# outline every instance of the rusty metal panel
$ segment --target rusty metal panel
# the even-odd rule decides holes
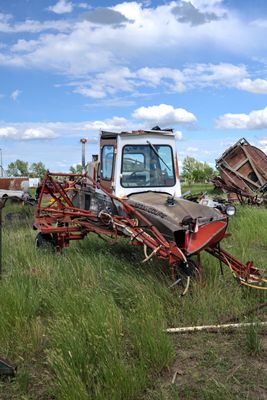
[[[229,193],[233,192],[242,196],[246,196],[252,198],[262,193],[267,193],[267,155],[261,150],[249,144],[249,143],[246,139],[242,138],[237,143],[226,150],[220,158],[216,161],[216,165],[220,173],[220,180],[216,179],[216,185],[222,188]]]
[[[22,190],[22,183],[29,180],[29,178],[27,177],[13,177],[11,178],[0,178],[0,189],[11,190]]]

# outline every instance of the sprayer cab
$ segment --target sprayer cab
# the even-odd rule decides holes
[[[99,165],[94,162],[90,163],[88,169],[89,174],[93,179],[97,174],[97,179],[102,187],[111,193],[118,197],[125,197],[135,193],[150,191],[163,192],[176,197],[181,197],[181,191],[176,150],[175,136],[172,129],[162,130],[157,127],[151,130],[141,130],[129,132],[113,133],[114,132],[101,131],[100,138],[100,156]]]

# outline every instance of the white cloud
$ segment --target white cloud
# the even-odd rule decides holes
[[[167,67],[147,67],[147,65],[162,65],[162,53],[167,66],[169,58],[175,54],[178,58],[180,53],[204,49],[214,46],[236,52],[248,51],[253,44],[253,52],[262,34],[262,28],[249,26],[228,11],[228,18],[223,20],[215,20],[195,26],[179,22],[173,13],[176,2],[155,6],[153,2],[144,4],[133,1],[120,3],[113,7],[102,9],[120,13],[127,21],[119,25],[108,24],[96,25],[87,20],[74,20],[38,21],[28,20],[18,23],[12,23],[12,16],[0,13],[0,31],[8,33],[30,32],[36,35],[29,38],[21,37],[11,45],[0,50],[0,65],[10,65],[15,67],[50,70],[73,79],[80,79],[74,87],[73,91],[83,96],[98,99],[111,98],[122,92],[133,95],[146,91],[153,94],[156,90],[169,93],[180,93],[190,89],[213,86],[224,87],[232,87],[259,93],[263,80],[252,80],[245,66],[227,63],[209,64],[192,64],[180,69]],[[191,0],[192,5],[203,14],[214,13],[221,18],[227,11],[222,1]],[[58,13],[71,12],[74,7],[93,8],[87,2],[77,3],[65,0],[60,0],[49,9]],[[142,61],[137,70],[128,66],[133,65],[137,59]],[[261,47],[264,52],[264,47],[261,41]],[[47,30],[52,32],[41,33]]]
[[[175,131],[175,139],[179,141],[183,139],[183,133],[180,131]]]
[[[4,127],[0,127],[0,137],[3,138],[9,138],[13,139],[14,138],[16,139],[18,135],[18,130],[14,127],[10,126],[6,126]]]
[[[200,150],[196,147],[194,147],[190,146],[186,148],[186,152],[191,153],[195,153],[199,151]]]
[[[77,4],[77,7],[84,9],[91,9],[91,6],[88,4],[84,2]]]
[[[11,51],[14,52],[30,52],[35,50],[38,48],[39,44],[38,40],[28,40],[20,39],[11,47]]]
[[[89,81],[73,82],[68,85],[75,87],[74,92],[81,94],[86,97],[99,98],[103,98],[109,95],[115,95],[118,91],[125,92],[129,92],[133,93],[138,84],[133,80],[136,76],[135,72],[131,72],[127,67],[119,67],[115,69],[111,69],[105,72],[97,74],[93,79]]]
[[[145,67],[138,70],[136,74],[137,77],[153,87],[156,87],[160,85],[166,85],[172,90],[176,92],[183,92],[185,89],[183,72],[177,69],[167,68],[153,68]]]
[[[246,129],[248,125],[249,120],[249,116],[246,114],[236,114],[228,113],[219,117],[216,122],[216,126],[217,128],[226,129]]]
[[[262,28],[266,28],[267,26],[267,20],[265,19],[257,19],[251,22],[250,23],[251,26],[254,26]]]
[[[81,94],[82,96],[94,98],[99,99],[106,97],[106,94],[102,86],[95,83],[95,84],[90,87],[86,87],[85,85],[80,86],[80,85],[75,89],[72,91],[75,93]]]
[[[45,127],[39,126],[40,127],[37,126],[33,128],[26,128],[25,130],[24,124],[13,124],[13,126],[5,126],[0,128],[0,137],[4,139],[23,140],[47,139],[53,139],[57,137],[58,135],[50,129]]]
[[[108,119],[76,122],[57,122],[35,123],[28,122],[11,124],[3,123],[0,126],[0,138],[5,139],[23,140],[27,141],[42,140],[48,140],[57,138],[74,137],[78,138],[85,137],[90,143],[96,143],[98,139],[98,134],[100,129],[107,130],[121,131],[130,129],[128,125],[131,125],[131,129],[135,128],[139,128],[139,124],[134,124],[125,118],[116,116]]]
[[[17,89],[11,93],[10,98],[14,101],[16,101],[21,94],[22,92],[23,91]]]
[[[19,40],[12,48],[10,53],[0,53],[0,64],[16,66],[37,69],[51,70],[64,75],[80,77],[95,71],[101,71],[108,68],[111,64],[115,66],[117,63],[109,49],[105,49],[100,47],[95,47],[91,42],[90,30],[86,31],[87,30],[82,28],[74,30],[71,34],[61,33],[56,35],[51,33],[45,35],[41,35],[36,41],[30,40],[28,44],[26,40]]]
[[[204,87],[217,85],[218,86],[229,86],[227,87],[235,86],[241,79],[245,78],[248,74],[246,67],[243,65],[236,65],[227,63],[211,64],[193,64],[187,67],[183,70],[184,78],[188,83],[191,87]]]
[[[59,136],[52,130],[48,128],[42,127],[38,127],[36,128],[29,128],[24,131],[21,137],[21,139],[25,140],[44,139],[53,139]]]
[[[119,26],[104,24],[98,26],[86,20],[31,21],[12,25],[6,16],[2,23],[2,31],[11,32],[40,32],[46,29],[58,29],[54,32],[27,39],[30,43],[27,48],[26,38],[20,38],[18,43],[2,51],[0,63],[7,65],[17,65],[32,68],[42,68],[73,76],[88,74],[99,69],[106,71],[111,65],[116,66],[128,65],[135,60],[142,60],[139,77],[152,85],[160,80],[165,82],[166,87],[169,79],[171,83],[171,90],[180,92],[184,90],[185,83],[177,69],[160,68],[147,71],[149,76],[145,77],[146,71],[141,69],[147,65],[162,65],[162,53],[165,61],[174,55],[178,58],[180,54],[204,50],[211,46],[215,46],[228,51],[239,52],[245,51],[248,55],[251,45],[254,51],[263,31],[254,28],[250,28],[234,15],[229,15],[228,19],[223,21],[219,20],[212,21],[208,24],[191,27],[186,24],[178,22],[172,12],[175,2],[163,5],[146,7],[140,3],[134,2],[125,2],[109,8],[120,13],[129,20]],[[203,77],[200,66],[187,71],[186,80],[192,81],[195,71],[202,83],[225,82],[236,80],[241,72],[241,79],[247,77],[241,67],[228,64],[222,64],[215,66],[202,66],[207,70]],[[200,4],[193,3],[195,7],[201,8],[202,12],[214,12],[215,7],[221,7],[220,3],[214,3],[209,11],[206,3]],[[69,8],[76,5],[62,0],[52,7],[60,5]],[[261,48],[264,53],[265,45],[261,42]]]
[[[73,4],[70,2],[66,0],[59,0],[54,6],[50,6],[48,9],[48,10],[53,12],[57,14],[61,14],[68,13],[72,12],[73,8]]]
[[[44,21],[32,20],[28,19],[22,22],[14,22],[12,15],[2,14],[0,14],[0,32],[9,34],[16,33],[30,33],[37,34],[44,31],[49,30],[64,32],[65,31],[69,31],[73,26],[70,21],[62,20],[48,20]],[[2,15],[2,19],[1,16]]]
[[[248,114],[236,114],[228,113],[221,116],[217,119],[216,124],[216,128],[227,129],[250,129],[254,130],[267,128],[267,107],[261,110],[257,110],[253,111]]]
[[[263,138],[262,138],[258,140],[258,144],[259,148],[267,154],[267,137]]]
[[[165,124],[169,125],[184,124],[193,123],[197,120],[194,114],[184,109],[180,108],[174,108],[173,106],[165,104],[161,104],[156,106],[141,107],[135,110],[133,114],[134,118],[153,123],[158,124]]]
[[[129,128],[129,122],[126,118],[120,117],[116,117],[116,116],[110,119],[106,119],[102,121],[92,121],[85,123],[84,128],[85,130],[89,130],[98,131],[101,129],[109,131],[117,131],[128,130]]]
[[[234,88],[255,93],[267,93],[267,81],[259,79],[253,80],[246,78],[248,74],[246,66],[226,63],[212,64],[206,64],[191,64],[182,69],[170,68],[157,68],[145,67],[135,70],[130,70],[128,67],[118,66],[109,70],[93,75],[93,79],[76,82],[72,82],[68,85],[75,87],[74,92],[82,95],[86,97],[101,98],[113,96],[119,92],[126,92],[132,94],[140,93],[140,90],[145,88],[146,91],[153,94],[157,90],[169,93],[180,93],[190,89],[210,87],[225,87]]]
[[[73,91],[86,97],[97,98],[99,99],[108,96],[113,96],[119,92],[125,92],[134,95],[138,93],[143,89],[152,94],[159,88],[161,92],[174,93],[180,93],[192,88],[203,87],[237,87],[242,90],[242,85],[238,86],[240,82],[245,81],[244,77],[248,75],[246,67],[242,65],[238,65],[219,63],[221,64],[195,64],[189,65],[183,69],[167,68],[157,68],[145,67],[135,70],[130,70],[128,67],[118,66],[97,74],[92,74],[92,78],[70,83],[67,85],[75,87]]]
[[[244,79],[237,83],[236,87],[239,89],[253,93],[258,94],[267,94],[267,80],[261,79],[257,79],[253,80],[249,79]]]
[[[137,102],[133,99],[129,99],[128,97],[111,97],[109,98],[99,99],[95,102],[91,102],[85,105],[86,108],[99,107],[130,107],[135,105],[136,103]]]

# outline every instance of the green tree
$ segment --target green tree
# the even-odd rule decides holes
[[[37,163],[32,163],[30,167],[30,173],[31,177],[36,178],[44,179],[43,178],[45,174],[46,170],[46,169],[45,165],[41,162],[35,162]]]
[[[8,165],[7,170],[7,175],[10,176],[28,176],[29,174],[28,166],[28,162],[26,162],[22,160],[17,159],[15,162],[12,162]]]
[[[187,157],[184,159],[183,166],[183,176],[185,179],[189,184],[198,182],[199,183],[203,183],[209,181],[215,174],[216,176],[216,171],[210,166],[205,162],[204,163],[197,160],[192,157]]]
[[[194,181],[195,177],[194,175],[194,172],[197,168],[197,160],[192,157],[187,156],[184,160],[183,163],[183,175],[184,179],[189,183],[190,186]]]
[[[80,164],[76,164],[75,166],[71,166],[70,168],[70,172],[72,173],[76,173],[81,174],[83,169],[82,165]]]

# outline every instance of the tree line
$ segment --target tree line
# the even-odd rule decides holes
[[[38,178],[42,179],[44,176],[47,170],[46,166],[41,162],[37,162],[30,164],[28,162],[18,159],[16,161],[9,163],[6,172],[7,176],[11,176],[18,177],[22,176],[34,178]],[[71,166],[69,170],[72,173],[81,173],[82,171],[82,165],[78,163],[75,167]]]

